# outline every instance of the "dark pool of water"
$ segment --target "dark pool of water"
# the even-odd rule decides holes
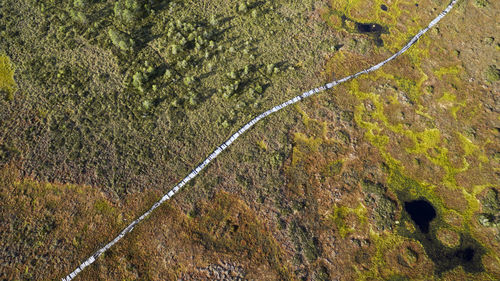
[[[417,200],[406,202],[404,203],[404,207],[405,211],[409,214],[411,218],[422,233],[429,233],[429,227],[430,223],[436,216],[436,212],[432,204],[425,200]]]
[[[404,211],[407,212],[410,218],[419,231],[414,232],[412,236],[416,239],[421,242],[429,258],[434,262],[437,275],[440,276],[445,272],[453,269],[458,266],[462,266],[465,271],[470,273],[485,271],[481,261],[485,251],[481,245],[467,233],[460,233],[460,244],[455,247],[448,247],[441,242],[436,236],[436,232],[431,229],[431,222],[435,220],[436,228],[442,227],[442,222],[438,219],[436,210],[432,204],[424,198],[408,201],[404,201]]]
[[[354,22],[356,27],[356,32],[363,34],[365,34],[373,38],[375,45],[379,47],[381,47],[385,44],[381,38],[381,34],[387,34],[389,33],[388,28],[376,23],[363,23],[357,22],[351,19],[344,15],[341,16],[344,26],[347,19],[348,20]]]
[[[473,259],[475,254],[475,250],[474,249],[469,247],[462,250],[458,250],[455,254],[455,255],[462,263],[467,262],[471,262]]]
[[[380,33],[383,31],[383,27],[381,25],[372,23],[366,24],[361,23],[357,23],[357,28],[358,32],[363,33]]]

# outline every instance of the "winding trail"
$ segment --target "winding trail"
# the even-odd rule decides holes
[[[450,4],[434,19],[424,28],[419,31],[404,47],[387,59],[369,68],[347,77],[326,84],[297,96],[264,112],[253,119],[242,127],[227,140],[219,146],[199,165],[194,169],[183,179],[158,201],[147,211],[131,223],[116,236],[113,240],[97,251],[62,280],[69,281],[76,277],[84,268],[90,265],[100,256],[125,236],[125,235],[133,230],[135,226],[146,218],[157,208],[163,203],[168,200],[192,179],[198,175],[204,168],[233,143],[236,139],[262,119],[269,115],[301,100],[318,93],[355,78],[363,74],[375,71],[387,63],[393,60],[408,50],[413,45],[417,42],[419,38],[435,25],[454,7],[458,0],[452,0]]]

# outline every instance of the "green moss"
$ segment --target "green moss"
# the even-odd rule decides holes
[[[435,128],[427,128],[420,132],[406,129],[400,124],[391,124],[385,115],[383,102],[380,96],[372,93],[360,92],[357,80],[350,83],[350,92],[362,101],[370,101],[372,105],[369,110],[362,104],[356,105],[355,120],[361,127],[366,129],[365,137],[375,146],[379,148],[387,163],[392,163],[396,164],[399,161],[395,159],[387,152],[387,145],[389,142],[389,137],[386,133],[382,133],[384,129],[388,129],[394,133],[403,135],[412,141],[414,146],[405,148],[407,153],[425,155],[432,163],[441,167],[445,170],[446,174],[443,180],[448,187],[456,187],[455,175],[467,169],[469,165],[463,157],[463,167],[456,168],[452,165],[448,156],[448,150],[441,140],[441,132]],[[420,86],[415,82],[408,79],[389,76],[381,74],[385,77],[393,79],[397,82],[400,87],[413,95],[414,102],[418,104],[417,99]],[[446,100],[454,99],[450,94],[445,94],[442,98]],[[456,117],[456,112],[451,111]]]
[[[351,208],[344,206],[339,206],[335,205],[333,209],[333,215],[331,215],[329,219],[333,222],[336,227],[338,232],[342,238],[344,238],[355,230],[346,224],[346,219],[348,219],[349,214],[354,214],[358,220],[361,225],[366,225],[368,221],[367,216],[367,211],[364,205],[360,203],[356,208]]]
[[[398,270],[392,266],[387,264],[386,259],[387,255],[391,250],[396,249],[406,241],[409,239],[392,232],[387,232],[379,233],[372,230],[369,232],[370,240],[374,244],[375,252],[371,257],[371,265],[369,270],[362,271],[356,268],[358,275],[356,280],[372,280],[374,279],[379,280],[386,279],[382,276],[387,276],[394,275]]]
[[[0,52],[0,94],[7,100],[11,100],[14,98],[14,94],[17,90],[17,85],[14,79],[14,67],[11,62],[8,56]]]
[[[454,65],[449,67],[445,67],[439,68],[440,69],[434,71],[434,74],[440,78],[438,79],[443,79],[443,76],[446,75],[456,75],[462,72],[463,70],[461,66],[457,65]]]
[[[414,133],[408,130],[407,133],[411,134],[412,138],[415,142],[415,147],[407,149],[408,152],[413,153],[423,154],[427,154],[429,149],[433,149],[438,148],[441,143],[441,132],[437,129],[426,129],[425,131],[421,132]]]
[[[264,140],[261,140],[257,141],[257,143],[258,147],[262,150],[267,150],[268,148],[267,144]]]
[[[427,199],[437,210],[438,213],[444,211],[444,206],[440,197],[435,194],[435,187],[431,185],[420,183],[413,179],[409,178],[405,176],[398,170],[391,170],[387,172],[389,173],[388,183],[388,188],[396,192],[400,201],[409,201],[417,199],[422,197]]]
[[[295,133],[294,136],[294,141],[300,145],[301,146],[306,148],[311,152],[317,152],[320,146],[323,142],[322,138],[308,137],[301,133]]]
[[[337,230],[342,238],[345,238],[346,235],[352,231],[346,226],[345,222],[344,222],[347,217],[347,216],[349,209],[343,206],[339,206],[341,207],[336,207],[334,208],[333,221],[337,228]]]
[[[437,101],[442,102],[454,102],[456,101],[456,97],[455,95],[450,93],[451,92],[444,92],[442,97]]]
[[[103,200],[96,200],[94,204],[94,207],[97,212],[101,214],[107,215],[115,212],[115,210],[107,201]]]
[[[481,162],[485,163],[489,161],[487,156],[482,151],[479,146],[475,144],[469,139],[462,134],[461,133],[457,133],[462,143],[462,147],[465,153],[464,156],[466,156],[473,155],[477,153],[478,158]]]

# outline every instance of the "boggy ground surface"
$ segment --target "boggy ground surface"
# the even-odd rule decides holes
[[[0,5],[0,226],[0,280],[46,280],[62,278],[139,215],[229,135],[266,108],[324,82],[350,75],[390,56],[449,3],[442,1],[177,1],[1,1]],[[460,1],[455,9],[403,56],[380,69],[269,117],[241,138],[177,196],[162,207],[79,276],[80,280],[496,280],[500,279],[499,189],[499,75],[498,1]],[[416,225],[408,207],[421,202],[434,216],[417,218],[427,226]]]

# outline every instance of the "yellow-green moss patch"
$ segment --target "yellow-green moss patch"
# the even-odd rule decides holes
[[[17,89],[17,85],[14,79],[14,67],[11,62],[8,56],[0,52],[0,95],[3,91],[5,100],[13,100],[13,95]]]

